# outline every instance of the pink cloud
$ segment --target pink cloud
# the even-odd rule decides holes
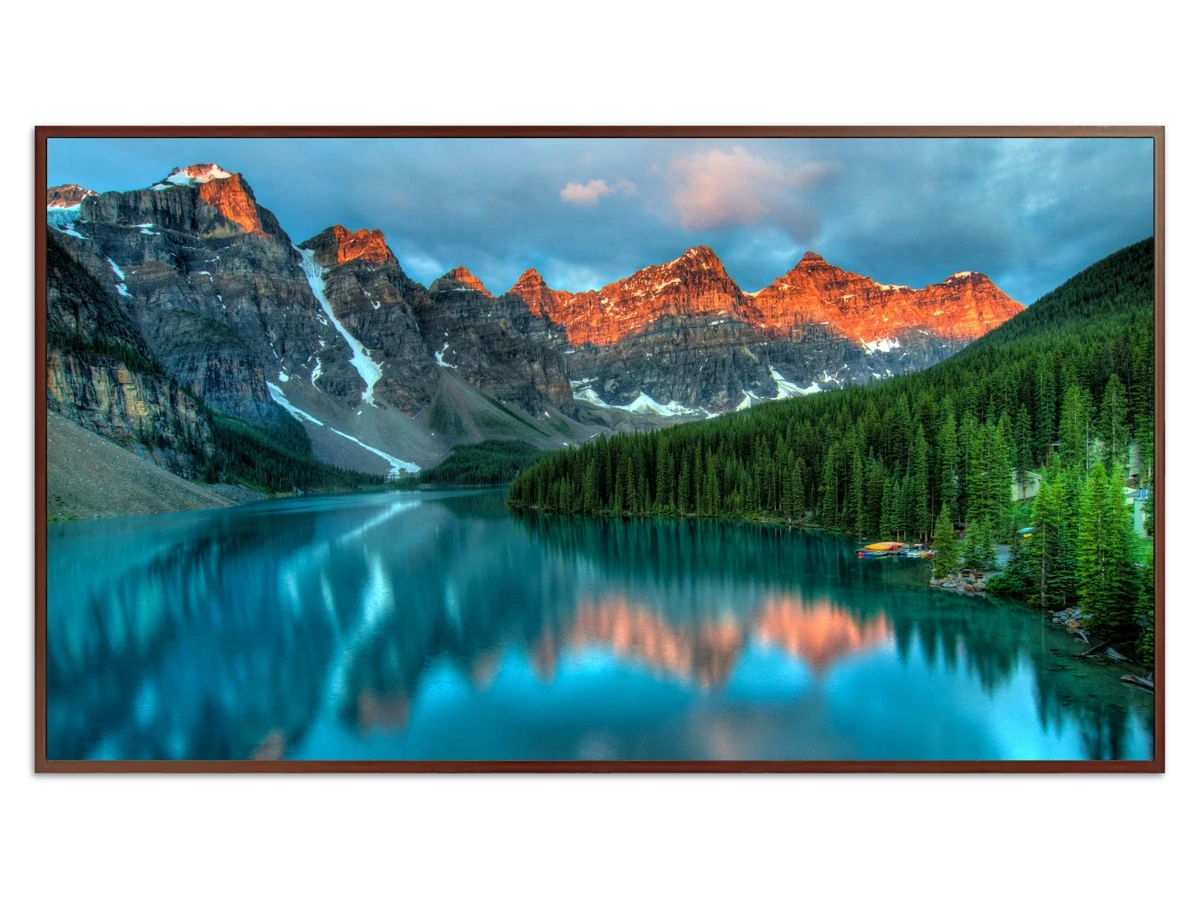
[[[637,184],[623,178],[616,181],[614,186],[610,186],[606,180],[600,179],[592,179],[585,184],[577,182],[570,182],[565,185],[560,192],[560,198],[565,202],[591,206],[596,205],[600,198],[617,192],[627,197],[637,195]]]
[[[564,202],[575,203],[583,205],[596,205],[600,198],[613,192],[605,180],[593,179],[585,184],[574,182],[567,183],[560,192],[560,197]]]
[[[683,227],[698,229],[740,224],[747,225],[780,213],[795,213],[796,191],[819,184],[839,169],[834,163],[811,162],[789,167],[752,154],[740,146],[734,146],[730,152],[715,149],[672,160],[670,173],[674,186],[672,201]]]

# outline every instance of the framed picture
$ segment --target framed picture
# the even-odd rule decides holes
[[[1163,771],[1164,130],[1160,127],[824,128],[156,128],[44,127],[36,130],[36,769],[49,772],[206,771]]]

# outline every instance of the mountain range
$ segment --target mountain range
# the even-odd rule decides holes
[[[920,289],[882,283],[835,267],[811,251],[766,288],[743,292],[711,249],[702,245],[594,291],[556,291],[532,268],[507,290],[495,295],[465,267],[455,267],[426,286],[407,276],[380,230],[352,231],[337,223],[298,243],[260,203],[244,176],[205,162],[177,169],[143,189],[99,193],[71,183],[47,190],[47,216],[51,241],[50,329],[60,337],[49,357],[50,409],[104,436],[138,446],[157,463],[190,477],[208,438],[199,406],[254,427],[269,427],[283,409],[304,427],[318,460],[383,475],[434,465],[456,444],[492,438],[518,438],[545,449],[570,445],[607,431],[651,428],[921,369],[947,357],[1023,309],[980,272],[960,272]]]

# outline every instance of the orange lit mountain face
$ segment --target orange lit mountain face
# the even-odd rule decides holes
[[[520,276],[509,292],[521,298],[535,315],[558,323],[575,296],[567,291],[556,291],[549,288],[541,274],[531,267]]]
[[[549,290],[540,276],[533,270],[526,272],[510,291],[524,299],[534,313],[545,316],[553,323],[564,326],[570,343],[607,345],[644,331],[658,319],[668,316],[744,316],[747,298],[725,271],[721,262],[709,247],[690,248],[683,256],[664,264],[647,267],[622,280],[593,291],[576,294]]]
[[[451,270],[433,282],[430,287],[431,292],[451,290],[470,290],[475,291],[489,298],[494,297],[485,287],[480,280],[473,275],[466,267],[460,266]]]
[[[364,229],[352,232],[338,223],[304,244],[307,246],[311,244],[315,250],[314,261],[321,266],[328,268],[355,260],[376,264],[386,263],[392,256],[382,231]]]
[[[880,285],[869,278],[838,269],[811,251],[790,271],[756,294],[745,294],[728,275],[713,251],[706,247],[694,247],[672,262],[642,269],[630,277],[596,290],[576,294],[550,289],[537,271],[528,269],[509,291],[524,300],[533,313],[564,327],[570,344],[608,345],[646,331],[660,318],[671,316],[727,317],[747,323],[770,338],[786,338],[810,325],[825,325],[842,337],[870,344],[913,329],[922,329],[937,337],[959,341],[975,340],[1023,309],[981,273],[963,272],[917,291],[906,286]]]
[[[263,230],[258,207],[240,175],[234,175],[228,178],[215,179],[199,183],[199,198],[203,203],[215,207],[225,219],[235,224],[248,233],[262,234]]]
[[[890,337],[909,329],[924,329],[936,336],[954,340],[975,340],[1024,309],[1005,294],[985,275],[975,272],[957,273],[939,283],[917,290],[901,285],[881,285],[871,279],[838,269],[810,250],[794,268],[751,298],[760,317],[754,324],[780,338],[811,324],[827,324],[836,332],[851,339],[869,342]]]
[[[794,657],[802,658],[818,673],[826,671],[837,660],[888,640],[892,634],[887,619],[882,613],[865,622],[858,621],[847,612],[827,604],[807,606],[795,599],[775,599],[766,603],[758,617],[756,632],[759,639],[779,646]]]

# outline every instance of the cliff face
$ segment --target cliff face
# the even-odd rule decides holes
[[[64,246],[97,280],[113,292],[154,353],[172,375],[216,410],[253,422],[269,421],[273,413],[266,382],[296,371],[308,377],[311,356],[322,346],[328,350],[327,373],[350,381],[359,377],[349,365],[351,351],[335,327],[324,318],[303,270],[300,257],[272,213],[256,204],[252,190],[242,177],[207,163],[175,170],[162,181],[145,189],[84,196],[73,221],[51,220],[65,239]]]
[[[205,409],[162,369],[132,321],[108,292],[69,257],[53,234],[48,238],[47,408],[183,477],[194,478],[204,461],[216,451]]]
[[[574,401],[562,354],[555,348],[548,322],[533,315],[522,299],[510,293],[496,298],[468,271],[460,266],[435,280],[426,294],[418,295],[415,310],[426,345],[440,367],[453,370],[473,386],[505,402],[513,402],[531,414],[541,414],[548,404],[567,412],[573,411]]]
[[[374,363],[379,369],[372,395],[373,401],[395,407],[410,416],[429,404],[436,389],[437,367],[421,335],[412,307],[424,299],[424,288],[404,273],[379,230],[351,232],[337,224],[301,244],[301,250],[312,251],[312,261],[321,267],[324,294],[337,320],[364,346],[360,364]],[[354,403],[364,381],[353,367],[338,367],[338,350],[324,347],[315,352],[309,380],[316,387]]]

